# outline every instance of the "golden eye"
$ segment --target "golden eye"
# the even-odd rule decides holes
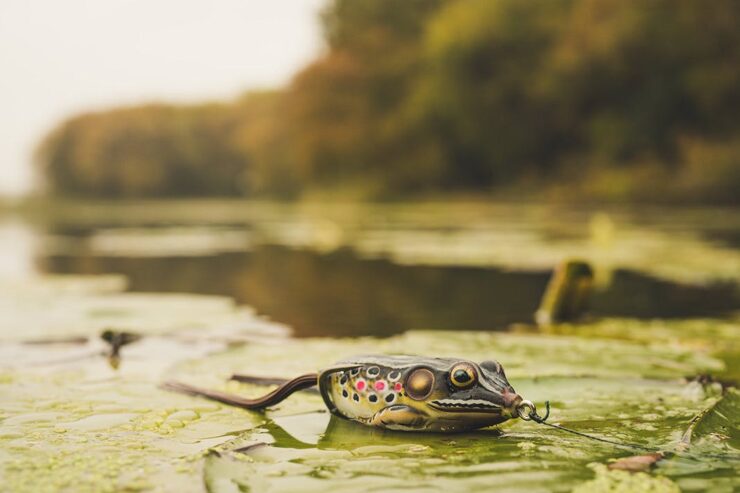
[[[477,373],[474,367],[467,363],[461,363],[453,367],[450,373],[450,380],[456,387],[465,388],[474,384],[477,380]]]
[[[429,369],[421,368],[411,372],[408,377],[404,386],[407,395],[413,399],[420,400],[428,397],[432,390],[434,385],[434,375]]]

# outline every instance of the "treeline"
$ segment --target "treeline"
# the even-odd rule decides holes
[[[456,191],[546,191],[599,198],[736,202],[740,183],[740,2],[733,0],[541,0],[333,0],[323,14],[327,53],[296,75],[288,87],[270,92],[252,93],[230,103],[190,106],[150,105],[76,116],[52,132],[39,147],[37,162],[51,192],[68,195],[111,197],[185,196],[206,195],[294,197],[310,191],[337,191],[373,197]]]

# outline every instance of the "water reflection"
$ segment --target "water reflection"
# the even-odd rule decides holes
[[[49,273],[89,274],[120,273],[130,278],[130,290],[150,292],[185,292],[225,295],[256,308],[262,314],[293,327],[297,336],[319,336],[389,335],[412,329],[443,329],[504,330],[510,323],[531,321],[549,276],[549,272],[515,272],[489,268],[398,265],[386,260],[360,258],[347,248],[325,254],[277,246],[262,245],[246,252],[190,257],[128,257],[85,254],[43,256],[38,261],[39,270]],[[728,285],[701,287],[675,284],[628,271],[616,271],[609,289],[595,294],[591,310],[595,315],[674,318],[722,314],[738,306],[735,289]]]

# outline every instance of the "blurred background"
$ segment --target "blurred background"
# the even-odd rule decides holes
[[[556,0],[548,2],[503,0],[224,2],[211,9],[197,2],[73,1],[60,5],[49,2],[3,2],[2,48],[5,167],[3,189],[11,192],[37,185],[46,192],[65,196],[115,198],[196,196],[294,197],[331,192],[352,197],[388,198],[427,193],[532,194],[603,199],[727,203],[737,203],[740,45],[738,4],[731,0],[714,1],[710,8],[693,1]],[[29,181],[29,147],[35,147],[35,181]]]
[[[391,334],[411,328],[497,329],[531,320],[552,268],[566,258],[583,258],[595,266],[597,291],[592,306],[595,314],[649,318],[718,315],[738,308],[740,160],[740,3],[733,1],[658,0],[650,2],[615,0],[286,0],[263,2],[136,1],[6,1],[0,7],[0,160],[0,274],[19,277],[43,274],[125,274],[130,291],[226,294],[305,335]]]

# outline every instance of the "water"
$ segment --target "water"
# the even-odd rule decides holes
[[[530,323],[554,264],[570,257],[586,258],[596,269],[598,282],[589,312],[596,317],[674,318],[724,316],[740,307],[736,278],[740,275],[740,255],[733,241],[740,229],[737,211],[716,209],[659,209],[594,211],[526,205],[487,204],[349,205],[338,206],[265,204],[242,202],[207,202],[190,205],[186,202],[148,206],[139,204],[69,205],[26,221],[27,231],[18,220],[3,228],[13,249],[0,256],[6,264],[45,274],[121,274],[127,277],[132,292],[166,292],[224,295],[255,308],[260,314],[291,327],[297,336],[391,335],[412,329],[505,330],[512,324]]]
[[[720,209],[623,209],[555,208],[538,205],[477,203],[294,205],[218,201],[114,204],[62,203],[0,218],[0,489],[11,491],[156,491],[164,484],[177,491],[276,491],[409,490],[411,484],[426,491],[597,491],[609,488],[630,491],[732,491],[738,484],[738,393],[724,390],[706,374],[730,384],[740,379],[739,297],[740,251],[736,242],[740,212]],[[314,371],[355,353],[402,353],[501,360],[515,389],[534,402],[552,401],[554,421],[578,430],[673,452],[692,419],[699,415],[688,450],[695,458],[675,457],[660,462],[650,474],[607,470],[610,461],[631,453],[512,419],[499,429],[453,436],[384,432],[328,417],[317,394],[300,393],[264,413],[249,412],[163,391],[158,385],[170,379],[246,395],[264,394],[266,388],[226,381],[232,372],[285,378]],[[584,258],[595,268],[595,289],[589,316],[576,323],[536,329],[530,322],[554,265],[567,258]],[[121,350],[120,366],[111,365],[100,333],[108,328],[135,332],[143,337]]]
[[[136,257],[84,255],[50,256],[39,258],[37,264],[42,272],[57,274],[124,274],[130,281],[129,290],[136,292],[180,292],[224,295],[256,308],[259,313],[293,328],[297,336],[350,336],[367,335],[386,336],[412,329],[505,330],[513,323],[530,323],[551,273],[547,271],[514,271],[496,268],[399,265],[384,259],[363,259],[349,249],[321,253],[267,244],[247,252],[218,254],[208,256]],[[723,315],[740,306],[736,291],[731,284],[687,285],[661,280],[629,270],[619,270],[614,273],[609,286],[596,292],[590,313],[597,317],[677,318]]]

